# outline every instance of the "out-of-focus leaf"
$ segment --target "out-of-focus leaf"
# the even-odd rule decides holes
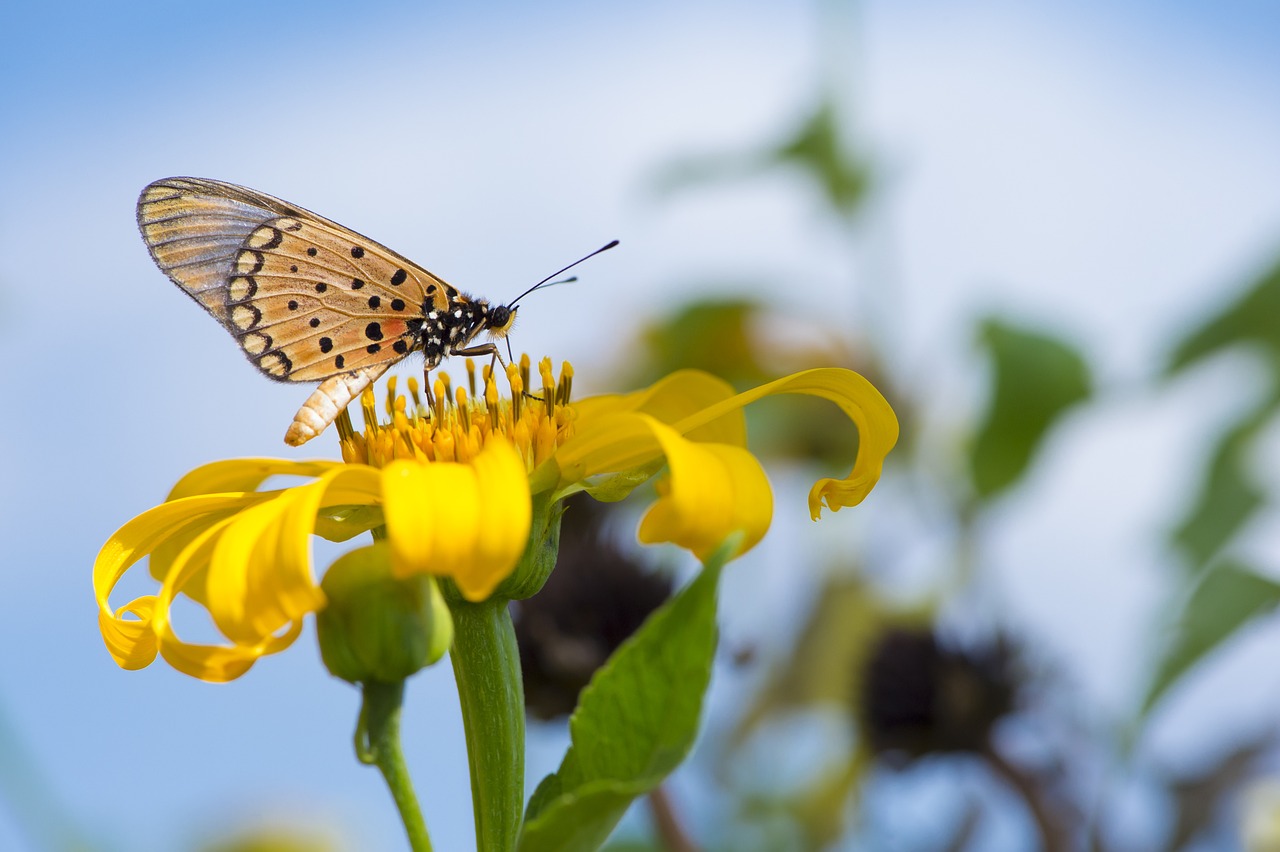
[[[790,335],[785,341],[764,339],[769,322],[778,322],[778,311],[770,312],[754,301],[739,299],[704,299],[678,306],[673,313],[644,329],[641,349],[620,384],[643,387],[682,368],[700,369],[724,379],[741,391],[792,372],[819,366],[850,366],[868,374],[881,387],[885,380],[862,365],[851,364],[853,357],[837,330],[824,328],[821,322],[798,315],[793,318],[803,333]],[[857,430],[838,410],[822,399],[788,398],[784,404],[754,406],[746,412],[753,451],[766,456],[799,458],[835,468],[851,465],[857,451]]]
[[[1017,482],[1026,471],[1048,430],[1067,408],[1089,397],[1091,382],[1089,369],[1082,356],[1069,344],[1042,333],[1018,328],[992,317],[981,324],[980,341],[992,358],[994,388],[990,403],[972,448],[970,466],[974,490],[981,499],[988,499]]]
[[[1185,554],[1193,570],[1201,570],[1258,509],[1265,501],[1266,495],[1253,478],[1250,458],[1254,440],[1259,430],[1269,419],[1275,407],[1275,402],[1270,400],[1259,409],[1247,416],[1223,436],[1211,459],[1198,495],[1194,503],[1172,534],[1173,541]]]
[[[1167,366],[1167,375],[1175,375],[1223,349],[1244,345],[1265,353],[1273,374],[1271,383],[1253,409],[1222,436],[1209,461],[1198,496],[1172,535],[1175,543],[1187,556],[1192,569],[1202,569],[1265,502],[1267,494],[1252,475],[1251,455],[1256,436],[1280,407],[1280,262],[1276,263],[1246,292],[1179,342]]]
[[[826,97],[821,99],[812,113],[780,144],[763,150],[722,153],[687,158],[676,162],[664,169],[655,182],[658,192],[668,192],[696,185],[742,179],[783,166],[798,168],[818,184],[834,210],[845,217],[859,212],[872,184],[873,168],[849,146],[834,100]]]
[[[263,827],[243,830],[231,837],[214,841],[203,848],[205,852],[335,852],[341,847],[335,838],[326,836],[313,828],[304,829],[300,827]]]
[[[520,852],[573,852],[599,849],[634,799],[653,789],[682,761],[694,742],[718,636],[715,621],[718,578],[731,547],[723,547],[708,560],[698,577],[654,615],[618,649],[583,692],[570,722],[571,745],[558,770],[542,780],[531,798],[518,845]]]
[[[845,144],[839,118],[831,100],[823,100],[814,113],[800,128],[798,133],[778,150],[776,156],[780,162],[798,165],[814,177],[826,193],[828,200],[839,213],[850,215],[857,212],[871,187],[871,171],[868,165],[856,158]]]
[[[750,333],[750,323],[761,310],[761,305],[746,299],[706,299],[685,303],[669,316],[650,326],[643,333],[642,369],[636,379],[637,384],[648,384],[679,369],[691,368],[703,370],[725,379],[739,389],[758,384],[768,379],[758,357],[758,345]]]
[[[1167,368],[1169,375],[1175,374],[1204,358],[1224,348],[1241,343],[1261,344],[1269,354],[1272,361],[1280,362],[1280,260],[1253,286],[1231,305],[1186,336],[1177,346]]]
[[[852,705],[861,693],[862,671],[887,623],[927,625],[927,613],[892,614],[857,577],[831,576],[819,593],[794,649],[781,664],[775,666],[730,735],[719,772],[728,773],[738,748],[771,721],[802,710],[832,707],[848,715],[851,726],[857,716]],[[839,839],[847,827],[849,798],[869,764],[870,754],[860,742],[846,764],[828,767],[826,773],[780,798],[759,798],[743,800],[744,818],[771,811],[786,816],[790,830],[802,833],[806,841],[800,848],[824,849]]]
[[[738,720],[731,741],[737,745],[747,739],[762,722],[795,709],[828,704],[848,708],[859,693],[860,672],[885,625],[886,613],[864,584],[856,578],[833,576],[820,591],[795,647],[784,663],[776,667],[764,687],[758,692],[754,702]]]
[[[1253,619],[1274,609],[1280,602],[1280,584],[1255,573],[1239,562],[1225,561],[1214,565],[1203,577],[1192,593],[1184,608],[1169,646],[1157,670],[1142,706],[1144,715],[1196,664]]]

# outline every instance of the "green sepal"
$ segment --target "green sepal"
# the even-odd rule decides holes
[[[385,523],[381,506],[367,505],[343,505],[324,508],[317,514],[314,533],[327,540],[333,542],[344,542],[360,534],[382,527]]]
[[[556,564],[559,551],[560,528],[564,506],[558,495],[546,491],[532,495],[532,518],[529,538],[525,549],[512,573],[500,583],[490,597],[512,600],[523,600],[537,593],[545,583]],[[440,586],[446,599],[450,604],[469,603],[451,579],[441,577]]]

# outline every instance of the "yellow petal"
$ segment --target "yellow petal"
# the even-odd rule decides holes
[[[400,576],[418,573],[452,577],[468,600],[482,600],[513,570],[526,545],[531,524],[531,502],[526,470],[517,450],[505,442],[493,441],[469,464],[438,462],[427,464],[396,460],[382,469],[384,512],[395,572]]]
[[[300,461],[266,458],[246,458],[216,461],[197,468],[184,475],[170,492],[167,501],[200,494],[254,491],[268,478],[275,475],[318,477],[332,468],[343,466],[338,462],[314,461]]]
[[[208,572],[209,609],[219,629],[237,644],[256,645],[287,625],[320,608],[325,600],[312,571],[311,540],[317,514],[324,505],[372,504],[380,499],[381,491],[377,470],[362,465],[336,465],[328,470],[315,482],[274,493],[273,498],[238,514],[221,535],[213,552]]]
[[[110,653],[120,666],[132,669],[144,667],[154,659],[156,648],[152,625],[155,603],[153,596],[145,596],[113,611],[109,601],[110,593],[129,568],[178,531],[216,523],[228,512],[251,504],[257,496],[236,494],[216,494],[182,499],[155,507],[129,521],[111,536],[100,551],[94,565],[94,589],[99,608],[99,624]]]
[[[682,370],[665,377],[648,388],[629,394],[590,397],[575,403],[574,436],[559,447],[551,464],[536,471],[531,481],[531,488],[536,493],[549,487],[562,486],[601,474],[634,470],[662,456],[662,449],[646,422],[634,415],[646,415],[662,423],[672,424],[733,397],[733,388],[722,379],[701,371]],[[746,446],[745,419],[739,409],[727,409],[697,426],[688,437],[693,440]]]
[[[858,452],[852,472],[845,479],[820,479],[811,489],[808,500],[811,517],[816,520],[820,515],[823,502],[834,511],[859,503],[870,491],[879,479],[885,457],[897,442],[898,422],[888,402],[868,380],[853,371],[840,368],[819,368],[794,374],[745,392],[711,406],[673,425],[684,435],[722,417],[727,410],[741,407],[771,394],[796,393],[818,396],[833,402],[857,425],[859,440]]]
[[[772,517],[772,493],[767,479],[757,460],[747,450],[731,445],[698,443],[687,440],[673,429],[650,419],[649,425],[664,451],[670,474],[660,487],[662,495],[641,521],[639,539],[645,543],[672,542],[688,549],[704,560],[735,532],[743,535],[742,543],[733,555],[737,556],[755,546],[768,530]]]
[[[732,385],[711,374],[695,370],[681,370],[666,376],[648,388],[629,394],[590,397],[574,403],[578,426],[588,426],[596,419],[610,414],[626,412],[648,414],[664,424],[672,424],[735,396]],[[746,446],[746,421],[738,410],[728,410],[687,436],[693,440]]]
[[[235,644],[230,646],[210,645],[186,642],[178,637],[172,628],[170,613],[173,600],[193,577],[205,570],[219,537],[236,519],[230,518],[216,523],[191,542],[175,560],[172,571],[161,588],[153,614],[153,629],[158,639],[159,651],[166,661],[183,673],[211,682],[223,682],[240,676],[261,656],[281,651],[294,641],[302,629],[302,620],[291,623],[279,634],[267,636],[252,644]]]

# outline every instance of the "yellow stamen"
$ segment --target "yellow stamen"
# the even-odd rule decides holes
[[[573,375],[573,370],[572,366],[567,360],[562,363],[561,375],[557,391],[557,397],[556,402],[560,405],[568,405],[570,401]]]
[[[397,397],[396,391],[397,385],[397,375],[391,375],[387,381],[386,413],[391,417],[395,410],[395,401]]]
[[[433,385],[434,395],[433,403],[435,408],[435,417],[437,421],[443,421],[446,410],[448,406],[448,400],[445,391],[445,386],[441,378],[437,378]]]
[[[380,407],[371,388],[360,396],[365,429],[357,432],[345,414],[338,419],[339,436],[344,460],[382,467],[396,459],[469,462],[476,458],[489,440],[504,441],[516,448],[530,471],[554,454],[557,448],[573,435],[574,414],[567,403],[571,371],[566,362],[557,380],[548,358],[538,363],[543,393],[537,404],[529,405],[525,401],[528,357],[519,364],[507,364],[506,379],[510,395],[499,392],[498,377],[487,363],[479,371],[469,359],[468,385],[454,387],[446,373],[437,373],[431,408],[421,405],[420,388],[414,377],[407,380],[409,397],[397,392],[397,384],[390,382]],[[470,384],[482,375],[484,382],[481,394],[468,393]],[[378,407],[387,413],[382,423],[378,421]]]
[[[415,411],[420,411],[422,407],[420,395],[420,383],[416,376],[410,376],[407,381],[409,392],[414,404]]]

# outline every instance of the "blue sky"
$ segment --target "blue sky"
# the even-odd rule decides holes
[[[172,173],[222,178],[295,201],[393,246],[464,289],[501,300],[615,236],[623,245],[583,270],[584,282],[525,302],[515,342],[532,353],[572,359],[589,388],[591,362],[614,362],[637,317],[656,312],[701,278],[754,282],[758,296],[778,298],[772,275],[785,270],[803,280],[805,299],[838,321],[866,304],[845,287],[850,275],[892,274],[897,289],[869,301],[889,315],[902,372],[935,377],[940,410],[973,390],[948,384],[970,352],[961,319],[996,306],[1087,341],[1107,381],[1124,385],[1156,370],[1170,334],[1194,321],[1280,249],[1280,75],[1271,41],[1280,13],[1269,3],[1169,4],[870,3],[862,12],[847,60],[860,136],[884,171],[877,222],[853,261],[806,191],[785,176],[658,201],[649,189],[659,169],[681,155],[750,149],[785,134],[816,85],[818,28],[813,8],[793,4],[661,3],[626,9],[583,3],[457,5],[281,3],[148,4],[29,3],[0,12],[0,356],[6,360],[0,442],[10,453],[0,488],[6,618],[0,626],[0,708],[80,826],[123,849],[159,850],[192,844],[229,826],[284,815],[392,850],[401,842],[388,795],[350,753],[357,696],[321,669],[309,629],[297,646],[226,687],[196,683],[161,666],[126,674],[110,663],[97,632],[88,574],[96,550],[114,527],[158,501],[182,472],[213,458],[287,452],[279,438],[306,391],[262,382],[224,335],[151,266],[132,219],[140,187]],[[1161,598],[1149,541],[1189,483],[1171,479],[1166,459],[1196,446],[1233,410],[1226,390],[1213,409],[1119,402],[1071,425],[1052,447],[1032,498],[1011,508],[1018,532],[994,544],[1009,566],[1050,541],[1061,557],[1034,576],[1007,569],[1009,602],[1064,659],[1080,665],[1085,688],[1105,707],[1124,707],[1143,652],[1113,653],[1144,631]],[[462,733],[446,667],[412,682],[406,745],[439,849],[470,844]],[[1126,556],[1134,571],[1104,581],[1073,566]],[[1137,472],[1107,487],[1108,510],[1096,511],[1096,486],[1123,462]],[[29,843],[0,807],[0,849]],[[1083,610],[1096,613],[1087,636],[1069,619]],[[530,762],[536,775],[556,759],[548,747]],[[1236,373],[1201,380],[1227,387]],[[843,512],[834,529],[858,528]]]

